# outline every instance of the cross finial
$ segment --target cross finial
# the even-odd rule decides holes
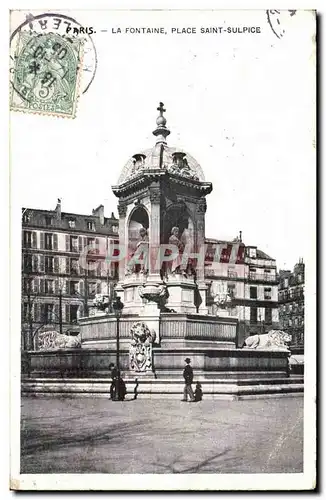
[[[160,102],[159,105],[159,107],[157,109],[160,113],[161,116],[163,116],[163,112],[167,111],[166,110],[165,108],[164,110],[164,103]]]
[[[166,144],[166,138],[170,133],[166,126],[166,119],[164,115],[163,117],[163,112],[167,111],[165,110],[163,102],[159,102],[159,106],[157,109],[160,113],[156,120],[157,127],[155,131],[152,133],[157,137],[156,144],[157,144],[161,143]]]

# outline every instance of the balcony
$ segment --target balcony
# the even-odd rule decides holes
[[[245,277],[250,281],[256,281],[273,283],[277,284],[279,280],[279,279],[276,275],[272,275],[268,273],[261,274],[257,273],[251,272]]]

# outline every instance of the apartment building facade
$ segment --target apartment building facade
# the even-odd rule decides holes
[[[25,348],[33,348],[37,331],[44,327],[65,333],[69,333],[77,323],[79,317],[88,313],[96,293],[112,294],[117,277],[117,266],[106,258],[118,240],[118,230],[119,222],[112,212],[111,218],[105,218],[103,204],[93,210],[92,215],[84,215],[62,212],[60,199],[53,211],[24,208],[22,214],[22,343]]]
[[[230,264],[226,258],[224,263],[222,258],[219,264],[214,266],[214,271],[208,262],[205,268],[205,278],[209,284],[208,307],[211,314],[216,314],[216,307],[214,303],[214,295],[222,290],[232,298],[227,308],[228,314],[237,317],[239,321],[238,332],[238,346],[242,346],[246,338],[251,335],[267,333],[268,331],[279,327],[278,304],[278,279],[276,261],[255,246],[246,246],[241,242],[236,263]],[[222,244],[226,247],[232,245],[240,240],[235,240],[231,242],[221,242],[217,240],[207,239],[207,245]]]
[[[280,327],[285,331],[292,335],[292,346],[303,348],[304,346],[304,319],[305,289],[305,264],[301,258],[292,271],[288,270],[280,270],[279,277],[279,287],[278,291],[279,307]]]

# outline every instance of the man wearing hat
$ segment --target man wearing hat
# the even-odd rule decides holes
[[[195,399],[191,384],[192,384],[193,380],[193,371],[191,366],[190,365],[191,360],[187,357],[185,360],[186,365],[183,372],[183,376],[185,380],[184,395],[182,402],[183,401],[187,401],[187,395],[189,395],[191,403],[195,401]]]

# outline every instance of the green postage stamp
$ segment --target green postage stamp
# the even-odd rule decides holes
[[[83,41],[79,38],[64,37],[55,33],[39,34],[20,31],[14,58],[15,62],[10,101],[11,110],[43,114],[50,114],[65,117],[75,117],[77,103],[79,92],[80,76],[82,68]]]

